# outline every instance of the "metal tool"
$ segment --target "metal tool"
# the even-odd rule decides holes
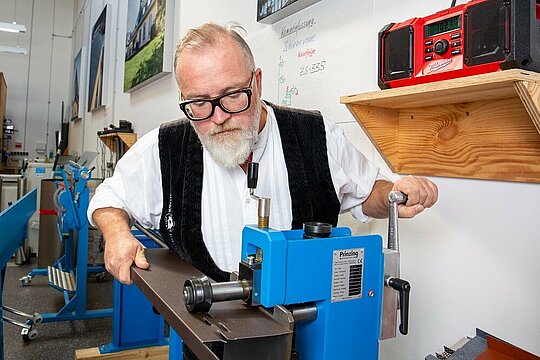
[[[270,203],[270,198],[260,197],[255,194],[255,190],[257,185],[258,179],[258,169],[259,165],[258,163],[250,162],[248,165],[247,180],[247,184],[250,191],[250,196],[254,199],[258,201],[258,227],[263,228],[269,228]]]
[[[399,330],[401,334],[407,335],[408,331],[409,307],[409,295],[411,287],[409,282],[400,278],[400,260],[399,245],[398,222],[398,205],[407,202],[407,196],[401,192],[397,191],[391,191],[388,196],[389,204],[389,223],[387,248],[384,253],[385,257],[385,271],[384,282],[385,288],[383,302],[383,325],[381,335],[381,339],[388,339],[396,336],[397,310],[400,309],[400,321]]]
[[[389,221],[388,240],[388,244],[387,248],[392,250],[399,251],[398,223],[398,204],[406,203],[408,199],[406,195],[401,192],[397,191],[392,191],[388,193],[389,207]]]

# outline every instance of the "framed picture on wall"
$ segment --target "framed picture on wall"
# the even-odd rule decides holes
[[[105,43],[106,25],[107,7],[105,7],[93,27],[92,31],[90,44],[91,48],[90,53],[90,63],[88,89],[88,102],[87,111],[93,111],[103,106],[103,81],[104,77],[103,75],[105,59]]]
[[[257,0],[257,21],[266,24],[272,24],[305,8],[321,0]]]
[[[125,46],[124,92],[132,92],[161,77],[171,72],[172,64],[172,41],[168,40],[173,33],[173,0],[128,0],[128,7]]]
[[[81,119],[82,117],[79,110],[80,102],[79,103],[80,95],[80,79],[81,67],[82,47],[78,52],[74,60],[73,67],[72,93],[71,98],[71,105],[70,120],[73,121]]]

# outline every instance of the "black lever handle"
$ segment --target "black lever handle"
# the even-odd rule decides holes
[[[247,185],[249,189],[254,189],[257,187],[258,175],[258,170],[259,164],[255,162],[248,163],[247,181]]]
[[[391,287],[399,293],[400,311],[400,318],[401,322],[399,328],[400,333],[407,336],[408,330],[409,308],[409,295],[411,288],[410,283],[407,281],[399,278],[389,277],[387,280],[387,285]]]

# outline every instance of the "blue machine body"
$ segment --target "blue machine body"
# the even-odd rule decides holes
[[[317,319],[310,322],[301,322],[295,325],[295,348],[301,358],[313,360],[348,359],[377,359],[379,339],[381,332],[381,318],[383,293],[384,259],[382,248],[382,239],[379,235],[353,236],[348,228],[334,228],[329,238],[316,238],[304,239],[304,230],[279,231],[248,226],[243,229],[242,259],[246,259],[248,255],[262,253],[262,265],[260,270],[255,270],[253,276],[253,300],[268,308],[278,305],[289,305],[307,303],[315,303],[317,310]]]

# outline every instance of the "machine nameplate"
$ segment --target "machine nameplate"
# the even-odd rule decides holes
[[[362,284],[363,274],[364,252],[364,248],[355,248],[351,249],[333,250],[332,282],[332,294],[331,301],[335,302],[362,298]]]

